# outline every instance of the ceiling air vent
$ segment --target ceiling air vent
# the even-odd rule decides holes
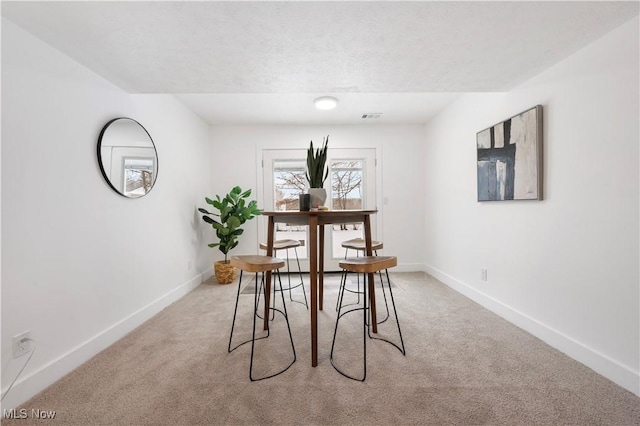
[[[383,113],[364,113],[361,118],[364,119],[377,119],[381,118],[382,114]]]

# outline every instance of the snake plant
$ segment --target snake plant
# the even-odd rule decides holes
[[[309,183],[310,188],[323,188],[326,179],[328,175],[328,168],[325,167],[327,156],[327,145],[329,136],[324,138],[322,147],[318,148],[314,151],[313,141],[310,142],[310,146],[307,153],[307,165],[306,178]]]

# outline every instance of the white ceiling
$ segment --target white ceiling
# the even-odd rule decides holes
[[[639,2],[525,2],[430,1],[280,2],[147,1],[111,2],[75,1],[71,2],[1,2],[3,16],[130,93],[172,93],[211,124],[232,123],[363,123],[364,113],[383,113],[382,117],[368,123],[424,123],[460,93],[509,90],[637,15]],[[337,109],[327,112],[313,110],[312,99],[329,93],[341,99]]]

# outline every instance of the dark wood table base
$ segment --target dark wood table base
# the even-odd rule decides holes
[[[330,224],[353,223],[364,223],[364,230],[367,256],[372,256],[371,240],[371,225],[370,216],[378,210],[337,210],[335,211],[284,211],[262,212],[263,215],[268,216],[267,256],[273,256],[273,246],[275,231],[275,223],[282,223],[309,226],[310,266],[310,300],[312,366],[316,367],[318,362],[317,333],[317,311],[323,309],[324,248],[325,234],[324,226]],[[374,277],[372,273],[368,275],[371,314],[372,332],[377,333],[377,319],[375,307]],[[268,317],[266,311],[270,301],[271,272],[267,272],[265,288],[265,305],[264,330],[268,329]]]

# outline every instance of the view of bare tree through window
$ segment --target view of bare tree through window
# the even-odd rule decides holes
[[[331,168],[332,200],[332,209],[337,210],[341,210],[362,209],[362,203],[361,189],[362,179],[362,161],[352,160],[354,161],[336,161],[332,163]]]
[[[332,210],[345,210],[362,209],[362,193],[361,189],[362,183],[362,161],[358,160],[341,161],[332,161],[331,168],[332,200]],[[346,230],[348,227],[344,224],[334,226],[334,230],[338,226],[340,230]]]
[[[274,162],[273,166],[274,182],[274,191],[275,209],[281,211],[299,210],[299,195],[304,193],[306,184],[305,171],[305,163],[300,161],[281,160]],[[303,243],[303,247],[298,247],[298,255],[302,258],[307,258],[307,238],[306,227],[298,226],[291,226],[287,224],[277,223],[275,239],[292,239],[299,240]]]
[[[305,168],[304,164],[298,161],[279,161],[274,164],[275,200],[275,206],[276,210],[299,210],[299,195],[304,193],[306,181],[305,174]]]

